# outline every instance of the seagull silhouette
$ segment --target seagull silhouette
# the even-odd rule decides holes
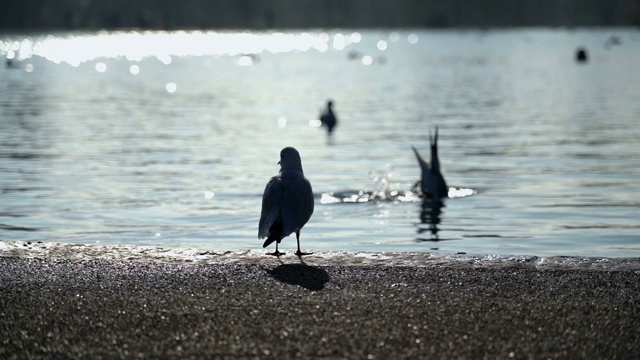
[[[333,111],[333,103],[330,99],[327,103],[327,107],[323,112],[320,117],[320,119],[322,126],[326,126],[328,131],[328,134],[332,134],[333,129],[337,124],[337,119]]]
[[[437,144],[438,136],[438,129],[436,126],[434,139],[432,138],[430,133],[431,160],[430,164],[423,159],[418,152],[415,147],[411,146],[421,167],[421,180],[416,185],[420,184],[423,195],[429,196],[436,199],[448,198],[448,188],[440,169]]]
[[[267,237],[262,247],[266,247],[276,241],[276,251],[267,255],[279,256],[285,253],[278,252],[278,245],[283,238],[295,232],[297,240],[298,250],[294,253],[299,256],[312,254],[300,252],[300,231],[310,218],[314,210],[314,198],[312,188],[308,179],[304,176],[299,153],[294,147],[286,147],[280,151],[280,170],[279,174],[271,178],[265,188],[262,200],[262,207],[258,233],[259,239]]]

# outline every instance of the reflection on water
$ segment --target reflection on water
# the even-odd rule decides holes
[[[441,221],[442,208],[445,206],[443,201],[430,199],[424,199],[421,204],[420,220],[420,224],[418,224],[418,239],[422,241],[436,241],[440,240],[438,236],[439,229],[438,227]],[[423,237],[422,233],[429,233],[427,237]]]
[[[305,175],[311,180],[317,198],[315,214],[304,228],[310,250],[427,251],[479,253],[555,255],[640,256],[640,202],[634,196],[640,189],[639,69],[640,39],[637,29],[497,30],[493,31],[365,31],[211,32],[207,31],[10,34],[0,36],[0,57],[5,61],[0,76],[0,239],[194,247],[219,250],[262,249],[256,235],[263,185],[278,168],[273,160],[284,146],[296,146],[304,160]],[[439,150],[449,189],[445,208],[424,201],[413,185],[421,176],[410,146],[428,143],[430,129],[440,128]],[[339,126],[330,139],[311,122],[329,98],[339,105]],[[579,65],[574,59],[578,45],[588,50],[589,61]],[[295,242],[284,240],[283,250]],[[614,37],[615,45],[604,46]]]
[[[421,203],[421,210],[419,216],[420,221],[417,225],[418,241],[437,241],[441,240],[438,235],[441,218],[446,201],[453,199],[462,198],[476,194],[476,190],[465,188],[449,188],[449,199],[443,199],[435,200],[430,197],[425,197],[420,190],[420,182],[418,181],[412,186],[411,190],[405,191],[385,189],[376,191],[358,190],[346,191],[323,193],[320,198],[320,204],[334,204],[338,203],[347,204],[351,203],[384,202],[398,203],[401,202]]]

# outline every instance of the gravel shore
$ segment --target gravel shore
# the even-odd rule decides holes
[[[0,253],[0,358],[352,358],[356,359],[451,358],[640,358],[640,272],[636,270],[586,270],[578,268],[543,269],[515,262],[504,266],[476,266],[455,264],[426,266],[353,265],[322,264],[311,257],[304,261],[292,256],[278,258],[255,255],[253,261],[233,255],[215,263],[192,263],[184,261],[146,261],[138,259],[79,259],[51,256],[29,256],[8,251],[6,246]]]

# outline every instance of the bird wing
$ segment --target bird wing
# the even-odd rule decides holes
[[[314,211],[314,200],[312,188],[310,182],[300,173],[298,175],[289,179],[285,183],[285,189],[283,190],[281,204],[282,202],[281,213],[283,221],[283,231],[285,236],[287,236],[303,227],[307,223]]]
[[[280,174],[276,176],[272,177],[266,186],[263,194],[262,203],[261,216],[259,221],[258,238],[261,239],[269,235],[269,230],[273,224],[277,221],[280,214],[281,205],[281,200],[283,189],[282,178]]]
[[[426,195],[428,194],[434,197],[440,198],[441,197],[447,197],[448,189],[443,177],[438,170],[433,168],[423,159],[415,148],[416,147],[412,147],[413,150],[417,158],[421,168],[421,188],[422,192]]]

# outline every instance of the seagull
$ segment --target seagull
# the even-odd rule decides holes
[[[267,238],[262,247],[266,247],[276,241],[276,251],[267,255],[279,256],[285,253],[278,252],[278,245],[283,238],[295,232],[299,249],[294,253],[299,256],[312,254],[300,252],[300,231],[310,218],[314,210],[314,198],[312,188],[308,179],[304,176],[299,153],[294,147],[284,147],[280,153],[280,170],[279,174],[271,178],[265,188],[262,200],[261,216],[259,222],[258,239]]]
[[[423,159],[418,152],[415,147],[411,146],[416,156],[421,168],[421,180],[414,186],[417,186],[420,182],[422,194],[430,196],[436,199],[448,198],[448,188],[443,176],[440,171],[440,165],[438,157],[437,143],[438,135],[438,128],[436,127],[435,132],[435,136],[433,139],[430,133],[431,159],[430,165]]]
[[[327,126],[328,131],[328,135],[332,133],[333,129],[337,124],[337,119],[332,109],[333,103],[330,99],[327,103],[327,107],[323,112],[320,117],[320,119],[322,126]]]

